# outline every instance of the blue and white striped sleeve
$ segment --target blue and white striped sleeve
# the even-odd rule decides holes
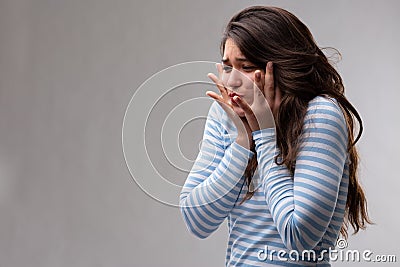
[[[223,136],[223,126],[220,121],[223,116],[223,111],[215,101],[211,107],[208,116],[205,127],[201,148],[196,160],[187,178],[180,195],[180,208],[185,223],[190,232],[200,238],[205,238],[215,231],[228,215],[234,206],[239,194],[244,181],[243,175],[249,159],[255,154],[235,142],[226,148]]]
[[[340,186],[347,157],[347,145],[348,141],[347,128],[343,113],[337,104],[326,98],[318,97],[310,102],[304,121],[303,132],[300,137],[299,151],[296,157],[295,171],[292,177],[285,165],[276,165],[274,159],[277,154],[275,134],[275,129],[271,128],[253,132],[253,136],[256,145],[256,149],[266,202],[269,208],[282,240],[287,248],[301,251],[314,248],[322,238],[332,220],[337,220],[333,215],[340,193]]]

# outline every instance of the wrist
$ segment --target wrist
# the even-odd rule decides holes
[[[246,136],[242,135],[238,135],[235,141],[236,143],[245,148],[249,150],[250,150],[250,145],[251,141],[247,135]]]

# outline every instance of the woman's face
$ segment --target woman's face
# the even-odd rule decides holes
[[[252,105],[254,98],[254,73],[258,68],[253,64],[246,59],[238,47],[233,41],[232,39],[227,39],[226,43],[225,41],[224,54],[222,60],[223,72],[220,78],[227,89],[234,110],[240,117],[244,117],[244,111],[231,99],[236,95],[240,96],[243,99],[250,105]]]

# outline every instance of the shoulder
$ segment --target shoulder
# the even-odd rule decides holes
[[[327,96],[320,96],[322,95],[314,97],[309,103],[308,108],[309,111],[321,109],[337,110],[336,111],[341,113],[341,110],[338,103],[337,104],[337,100],[331,97]]]
[[[345,117],[343,112],[336,99],[326,96],[317,96],[309,102],[305,118],[304,123],[305,128],[313,128],[328,129],[337,133],[344,137],[347,137],[347,125]]]
[[[329,117],[334,120],[345,124],[345,118],[343,112],[336,99],[326,96],[317,96],[309,102],[307,110],[306,117]]]

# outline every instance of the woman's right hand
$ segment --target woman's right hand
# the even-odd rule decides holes
[[[216,100],[219,104],[224,110],[235,125],[237,129],[238,134],[236,139],[236,143],[237,143],[243,147],[249,149],[252,142],[252,132],[248,123],[246,119],[239,116],[233,109],[227,90],[220,79],[213,73],[209,73],[208,76],[216,85],[220,92],[220,95],[212,91],[207,91],[206,94],[210,97]],[[216,65],[220,78],[222,74],[222,66],[219,62]]]

